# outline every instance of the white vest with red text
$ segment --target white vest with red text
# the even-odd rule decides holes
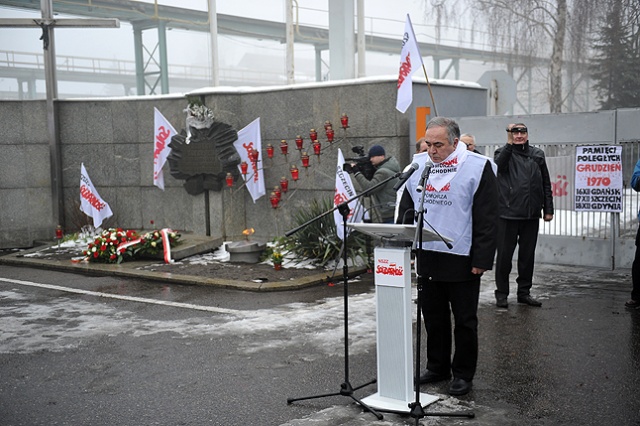
[[[427,181],[424,197],[424,229],[432,231],[432,227],[440,234],[451,239],[453,248],[449,249],[441,240],[423,242],[422,249],[460,255],[469,255],[472,241],[472,215],[473,199],[480,182],[484,168],[488,160],[486,157],[469,153],[463,163],[457,166],[458,170],[452,180],[438,192]],[[414,203],[415,212],[418,212],[422,194],[417,192],[416,188],[420,182],[426,160],[421,158],[420,168],[409,178],[406,184]]]

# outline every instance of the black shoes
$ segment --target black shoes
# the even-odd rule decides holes
[[[530,306],[537,307],[541,307],[542,303],[528,295],[524,296],[519,296],[517,300],[519,304],[526,304]]]
[[[529,295],[524,296],[518,296],[517,301],[518,303],[527,305],[535,307],[541,307],[543,304]],[[496,307],[501,308],[508,308],[508,303],[506,298],[496,298]],[[640,303],[637,304],[640,306]]]
[[[459,378],[454,378],[451,382],[449,386],[449,394],[455,396],[459,396],[464,395],[470,392],[472,388],[472,381],[467,381],[463,379]],[[438,382],[447,380],[452,376],[449,374],[441,374],[428,370],[424,374],[420,376],[420,384],[425,384]]]
[[[450,374],[441,374],[428,370],[427,369],[425,373],[424,374],[420,376],[419,380],[420,384],[424,384],[433,383],[441,381],[447,380],[451,377]]]
[[[470,392],[472,388],[472,381],[467,381],[463,379],[459,378],[454,378],[451,383],[449,387],[449,394],[455,396],[459,396],[464,395]]]

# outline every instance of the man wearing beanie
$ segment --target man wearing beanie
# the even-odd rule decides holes
[[[381,145],[372,145],[368,152],[368,157],[375,170],[375,172],[369,181],[358,169],[353,169],[355,178],[362,192],[377,185],[381,182],[391,177],[400,171],[400,167],[398,161],[392,156],[387,158],[384,149]],[[369,192],[372,202],[371,222],[390,223],[394,223],[394,218],[396,194],[393,188],[399,178],[396,177],[381,185]]]

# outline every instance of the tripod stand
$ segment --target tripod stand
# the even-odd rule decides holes
[[[343,264],[343,287],[344,309],[344,354],[345,358],[344,367],[344,381],[340,386],[340,390],[337,392],[287,399],[288,404],[296,401],[334,396],[346,396],[352,399],[366,410],[376,416],[377,420],[383,420],[383,415],[365,403],[360,399],[354,395],[354,391],[376,382],[376,379],[354,388],[349,381],[349,344],[348,339],[349,335],[348,330],[348,269],[347,232],[347,220],[350,212],[349,203],[354,200],[366,195],[375,189],[393,179],[399,177],[401,173],[397,173],[385,180],[384,180],[365,191],[340,204],[328,211],[290,231],[286,232],[285,235],[289,236],[313,222],[333,212],[337,209],[342,216],[343,238],[342,256]]]

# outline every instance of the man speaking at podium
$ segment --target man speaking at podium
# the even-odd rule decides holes
[[[451,245],[441,241],[424,241],[421,250],[416,256],[420,261],[422,311],[427,335],[427,371],[419,377],[422,384],[448,380],[453,375],[449,388],[450,395],[465,395],[471,390],[478,358],[477,313],[481,275],[492,268],[496,244],[498,212],[498,196],[495,166],[488,158],[467,150],[465,144],[460,142],[460,128],[451,118],[435,117],[427,124],[425,136],[429,159],[421,155],[420,168],[407,181],[400,203],[398,218],[405,218],[405,223],[411,223],[413,216],[408,210],[420,211],[420,203],[424,199],[424,228],[438,233],[451,239]],[[454,332],[455,352],[452,359],[452,338],[451,311],[455,322]]]

